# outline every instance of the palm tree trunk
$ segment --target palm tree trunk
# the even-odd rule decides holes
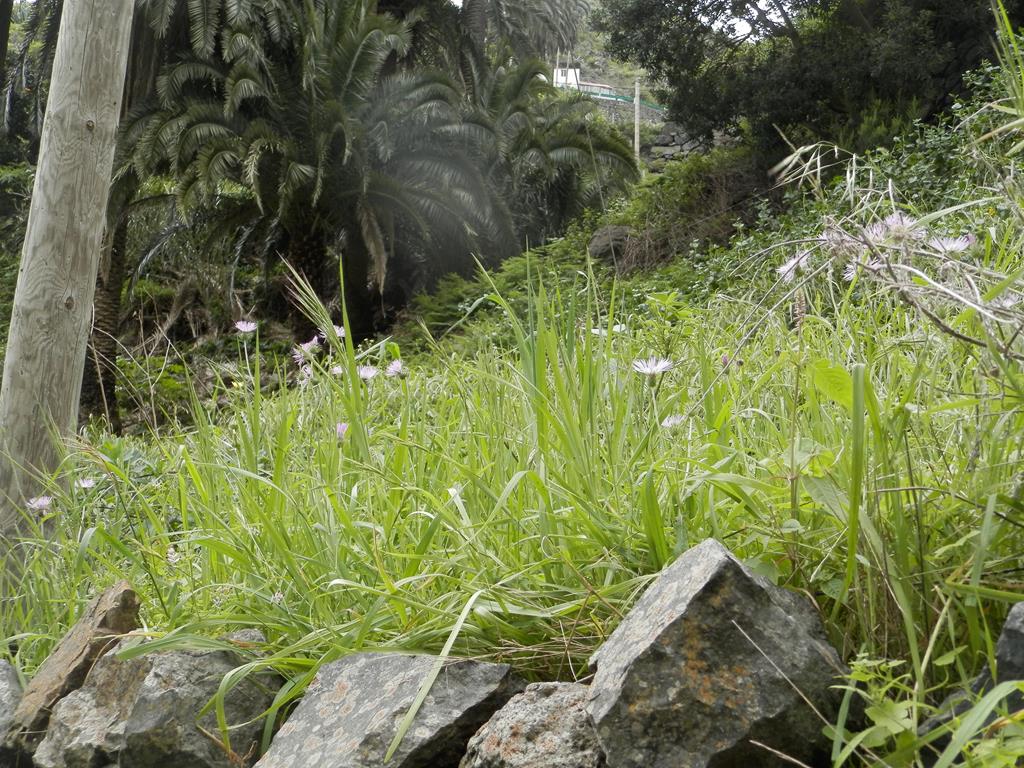
[[[116,227],[111,245],[108,268],[98,273],[94,305],[94,319],[88,349],[83,381],[79,415],[80,421],[93,416],[105,416],[113,433],[120,433],[122,426],[118,405],[116,386],[117,379],[118,337],[121,309],[121,298],[124,284],[128,230],[125,216]]]
[[[332,281],[329,269],[327,249],[322,237],[312,227],[305,229],[297,227],[297,233],[289,233],[286,260],[309,284],[323,304],[330,309],[337,298],[337,281]],[[293,302],[289,309],[290,323],[303,340],[317,331],[315,324],[300,311]]]
[[[487,23],[487,0],[464,0],[461,13],[463,26],[468,36],[479,51],[483,50],[486,41]]]
[[[13,0],[0,0],[0,88],[4,85],[6,81],[7,72],[6,63],[9,41],[10,28],[12,19],[13,7]]]
[[[134,177],[123,179],[112,188],[108,208],[108,226],[113,226],[113,233],[107,255],[106,269],[101,266],[97,278],[93,321],[84,372],[79,408],[79,422],[98,416],[105,417],[113,433],[120,433],[122,428],[117,395],[118,351],[122,293],[126,274],[128,231],[128,219],[125,210],[138,191],[138,184]],[[161,57],[153,54],[158,50],[159,42],[146,15],[139,13],[133,19],[121,116],[122,120],[133,110],[154,94]]]
[[[161,65],[166,56],[162,48],[166,48],[166,44],[159,39],[151,24],[147,13],[137,13],[133,20],[129,57],[122,113],[122,119],[156,93],[156,84]]]
[[[312,233],[289,240],[286,258],[289,264],[308,281],[321,301],[338,323],[341,319],[341,300],[338,267],[337,261],[330,255],[321,235]],[[345,286],[344,300],[354,341],[358,342],[371,336],[378,328],[381,311],[381,295],[369,285],[369,255],[361,248],[349,246],[343,258]],[[299,338],[305,340],[319,329],[292,304],[289,321]]]
[[[369,274],[369,255],[359,249],[349,249],[344,262],[345,274],[345,303],[354,342],[359,342],[373,335],[379,328],[383,313],[382,309],[382,293],[371,287],[367,278]]]

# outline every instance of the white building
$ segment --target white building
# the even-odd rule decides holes
[[[585,81],[581,79],[581,67],[577,64],[563,66],[559,62],[553,70],[552,82],[555,87],[580,91],[599,98],[616,98],[616,89],[610,85]]]
[[[556,66],[554,70],[552,81],[555,87],[564,88],[579,89],[580,85],[580,67],[576,65],[569,67]]]

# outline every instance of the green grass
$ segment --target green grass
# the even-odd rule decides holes
[[[791,331],[782,312],[760,312],[741,300],[719,299],[706,309],[664,304],[657,315],[595,316],[599,301],[582,278],[574,291],[553,297],[538,293],[531,316],[511,323],[517,348],[411,366],[406,379],[377,377],[367,384],[322,370],[308,386],[265,398],[244,385],[232,392],[233,407],[187,432],[88,446],[69,460],[69,473],[99,480],[95,489],[75,489],[57,502],[53,542],[31,544],[30,600],[5,604],[4,633],[20,635],[18,661],[28,671],[38,663],[87,598],[118,577],[126,577],[143,592],[147,627],[178,642],[247,625],[267,634],[276,666],[301,686],[318,662],[361,649],[441,650],[465,605],[479,592],[452,650],[457,654],[510,661],[535,677],[570,679],[586,675],[586,661],[656,571],[682,550],[708,536],[717,536],[758,571],[815,599],[825,616],[832,639],[847,657],[912,658],[915,676],[926,688],[974,671],[989,657],[992,633],[1019,584],[1024,530],[1010,520],[1022,470],[1017,438],[1023,427],[1017,395],[968,353],[885,297],[852,311],[842,296]],[[632,371],[632,361],[654,352],[677,361],[676,369],[654,380]],[[928,646],[932,659],[953,652],[953,664],[930,669],[920,657]],[[589,331],[620,322],[629,329],[603,338]],[[673,413],[686,417],[677,428],[660,426]],[[368,358],[383,365],[389,355],[373,349]],[[344,440],[337,439],[337,422],[350,424]],[[862,402],[867,418],[853,417]]]
[[[320,663],[362,649],[402,649],[508,661],[536,679],[585,677],[587,660],[665,563],[705,537],[716,536],[759,573],[812,599],[873,708],[852,753],[862,762],[909,766],[920,743],[913,733],[941,694],[992,662],[994,638],[1009,604],[1022,598],[1024,555],[1022,371],[977,314],[945,303],[935,311],[951,328],[989,341],[980,348],[951,337],[880,282],[836,280],[826,263],[791,284],[776,280],[775,267],[791,254],[768,249],[821,228],[825,213],[851,228],[893,212],[895,195],[883,171],[918,177],[902,205],[955,205],[992,196],[974,171],[946,177],[931,170],[938,148],[978,149],[968,135],[948,127],[923,130],[924,160],[891,153],[868,161],[872,186],[856,174],[811,196],[755,233],[740,230],[729,249],[708,249],[699,264],[732,272],[731,290],[709,297],[689,292],[686,260],[615,284],[594,277],[574,235],[555,248],[576,250],[555,280],[525,258],[508,267],[517,291],[484,280],[452,287],[463,307],[479,291],[494,308],[439,342],[421,341],[402,377],[359,380],[356,365],[385,366],[403,351],[388,341],[358,351],[336,339],[308,384],[267,396],[243,377],[216,410],[196,402],[193,425],[137,439],[98,438],[70,452],[63,475],[96,480],[95,488],[56,489],[49,536],[24,541],[28,569],[19,597],[0,603],[0,634],[16,640],[15,662],[31,674],[90,597],[117,578],[127,578],[142,592],[145,624],[160,646],[211,644],[208,638],[239,627],[258,627],[269,639],[267,660],[287,678],[276,708],[298,697]],[[1001,290],[1018,280],[1024,227],[998,211],[1021,211],[1011,189],[997,202],[952,211],[932,225],[947,232],[972,231],[982,240],[971,259],[1007,275]],[[978,765],[1008,765],[1020,727],[1008,725],[997,738],[972,746],[978,727],[956,737]],[[633,370],[633,361],[654,355],[673,360],[674,370],[652,379]],[[263,363],[254,337],[239,340],[238,358],[254,368]],[[837,763],[853,734],[836,733]]]

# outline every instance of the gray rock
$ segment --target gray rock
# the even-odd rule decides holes
[[[13,725],[15,714],[22,697],[22,689],[18,675],[14,667],[5,661],[0,661],[0,734],[7,734]],[[30,766],[30,758],[26,755],[20,755],[20,751],[0,741],[0,766]]]
[[[999,682],[1014,680],[1024,680],[1024,602],[1019,602],[1011,609],[1003,628],[997,644],[997,677]]]
[[[1024,602],[1015,605],[1011,610],[1004,625],[996,646],[996,676],[994,681],[990,670],[986,668],[971,682],[967,689],[954,692],[938,706],[935,714],[921,725],[918,731],[922,736],[945,726],[947,732],[931,740],[926,750],[922,750],[922,762],[926,765],[933,765],[949,742],[955,720],[971,708],[978,699],[991,691],[995,684],[1015,680],[1024,680]],[[1024,708],[1024,695],[1014,692],[1006,701],[1007,710],[1013,711]],[[1000,714],[996,710],[985,720],[985,727],[995,721]]]
[[[278,734],[266,755],[256,765],[261,768],[380,768],[392,739],[435,661],[434,657],[362,653],[322,666],[303,699]],[[507,665],[463,661],[449,663],[442,669],[387,768],[456,768],[473,733],[523,685]]]
[[[112,651],[98,660],[81,688],[62,699],[51,714],[49,729],[35,755],[36,768],[90,768],[111,762],[123,768],[234,768],[251,764],[261,736],[262,723],[258,718],[273,702],[273,692],[281,683],[275,676],[249,677],[232,689],[226,699],[225,712],[229,725],[257,721],[231,732],[231,752],[220,741],[215,715],[212,711],[197,721],[198,712],[213,698],[224,675],[244,663],[243,658],[227,651],[152,653],[121,662],[114,654],[133,642],[125,639]]]
[[[623,258],[632,231],[630,227],[626,226],[611,225],[600,228],[594,234],[588,246],[588,250],[592,259],[613,263],[617,260]]]
[[[26,686],[13,716],[12,723],[4,738],[5,748],[21,754],[21,760],[34,752],[46,730],[51,711],[62,698],[80,687],[97,659],[117,642],[118,637],[138,627],[139,600],[136,594],[127,582],[121,581],[103,592],[86,607],[77,621],[58,643]]]
[[[668,158],[673,157],[681,152],[682,150],[681,146],[671,145],[669,146],[655,146],[651,148],[651,154],[655,157],[659,157]]]
[[[460,768],[606,768],[605,757],[585,708],[588,689],[585,685],[566,683],[541,683],[528,686],[524,692],[515,696],[484,725],[471,739]]]
[[[752,742],[756,741],[809,764],[827,764],[830,744],[821,733],[824,724],[804,702],[805,696],[829,722],[834,722],[840,695],[829,689],[844,670],[836,651],[828,644],[818,615],[809,601],[753,575],[719,543],[709,539],[685,553],[659,576],[590,662],[596,670],[587,706],[610,765],[619,768],[685,768],[788,765]]]
[[[14,667],[6,661],[0,661],[0,734],[7,733],[13,722],[14,713],[21,699],[22,691],[19,677]]]

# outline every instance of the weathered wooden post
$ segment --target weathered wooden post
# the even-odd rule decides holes
[[[7,553],[10,537],[18,533],[26,499],[38,494],[38,475],[55,470],[61,451],[53,439],[74,432],[82,378],[128,53],[134,0],[74,0],[64,3],[29,217],[14,302],[0,396],[0,559]]]

